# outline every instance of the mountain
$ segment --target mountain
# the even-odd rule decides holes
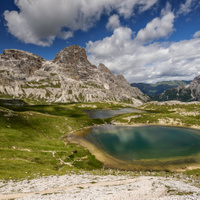
[[[70,46],[59,52],[55,57],[53,61],[48,61],[37,55],[25,51],[9,49],[4,51],[0,56],[0,97],[8,97],[47,102],[84,102],[107,101],[120,101],[138,103],[146,102],[149,98],[137,88],[131,87],[122,75],[113,75],[109,69],[105,65],[101,64],[97,67],[91,64],[87,59],[86,53],[84,49],[76,45]]]
[[[165,91],[166,90],[174,88],[181,86],[187,85],[192,81],[181,81],[176,80],[172,81],[166,81],[158,82],[154,84],[140,83],[131,83],[131,86],[139,88],[142,92],[149,96],[156,95],[154,94],[159,94]]]
[[[189,85],[181,86],[179,86],[179,87],[167,90],[160,94],[156,95],[150,98],[152,98],[152,100],[160,101],[177,100],[185,102],[192,101],[200,101],[200,76],[197,77],[193,79]]]

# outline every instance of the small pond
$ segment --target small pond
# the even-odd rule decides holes
[[[200,131],[192,129],[171,127],[157,126],[148,126],[136,127],[124,126],[108,125],[97,127],[92,128],[91,133],[86,135],[84,138],[96,146],[104,151],[108,154],[118,159],[126,161],[130,161],[146,159],[163,159],[177,157],[182,157],[194,155],[200,153]]]
[[[123,109],[113,110],[88,110],[82,111],[86,113],[87,113],[88,117],[95,119],[99,118],[103,119],[101,118],[106,118],[104,119],[108,118],[113,117],[113,116],[127,113],[137,113],[144,112],[144,111],[132,108],[121,108]]]

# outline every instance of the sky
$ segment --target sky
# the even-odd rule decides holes
[[[191,80],[200,74],[200,0],[72,0],[0,0],[0,54],[2,54],[4,49],[18,49],[31,52],[41,56],[47,60],[53,60],[56,54],[67,46],[78,45],[86,49],[88,60],[93,64],[97,66],[101,63],[105,64],[114,74],[123,74],[129,83],[137,82],[154,83],[159,81],[176,80]]]

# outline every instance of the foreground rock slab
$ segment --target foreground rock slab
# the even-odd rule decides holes
[[[31,180],[26,180],[18,182],[9,181],[8,183],[0,182],[0,199],[21,199],[25,200],[42,199],[73,199],[77,200],[84,199],[94,199],[101,200],[105,199],[116,200],[125,199],[127,200],[138,199],[142,200],[155,199],[165,200],[170,199],[182,200],[191,199],[200,199],[200,188],[191,185],[175,178],[156,177],[152,176],[146,176],[132,177],[128,175],[121,175],[117,176],[111,175],[104,176],[84,174],[78,175],[72,174],[70,175],[45,177]]]

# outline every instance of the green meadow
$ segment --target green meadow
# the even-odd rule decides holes
[[[66,138],[69,133],[79,130],[85,127],[93,126],[104,123],[104,121],[100,119],[89,119],[86,114],[82,112],[84,104],[68,104],[64,105],[43,105],[7,106],[0,106],[0,179],[10,179],[33,178],[39,175],[57,175],[66,174],[66,172],[77,171],[80,169],[89,170],[102,168],[102,163],[96,160],[94,156],[86,149],[78,145],[69,143]],[[102,104],[99,104],[99,108],[101,108]],[[73,153],[75,151],[78,153]]]
[[[79,145],[70,143],[66,137],[75,132],[91,127],[115,122],[126,124],[155,124],[159,122],[159,119],[165,119],[172,118],[182,123],[182,125],[190,127],[191,125],[200,126],[199,116],[195,115],[196,112],[200,112],[200,106],[198,105],[159,106],[149,103],[139,109],[148,111],[145,113],[131,113],[119,115],[105,120],[101,119],[94,119],[88,118],[86,113],[82,112],[83,110],[96,109],[115,109],[121,107],[127,107],[127,104],[119,103],[100,103],[73,103],[65,104],[43,105],[31,105],[27,104],[19,106],[15,105],[6,105],[1,102],[0,109],[0,179],[7,180],[11,179],[16,180],[27,178],[31,179],[40,176],[57,175],[61,175],[72,172],[89,171],[102,171],[104,165],[99,161],[85,148]],[[189,175],[200,176],[200,169],[184,172]],[[183,117],[182,113],[187,111],[189,114]]]

